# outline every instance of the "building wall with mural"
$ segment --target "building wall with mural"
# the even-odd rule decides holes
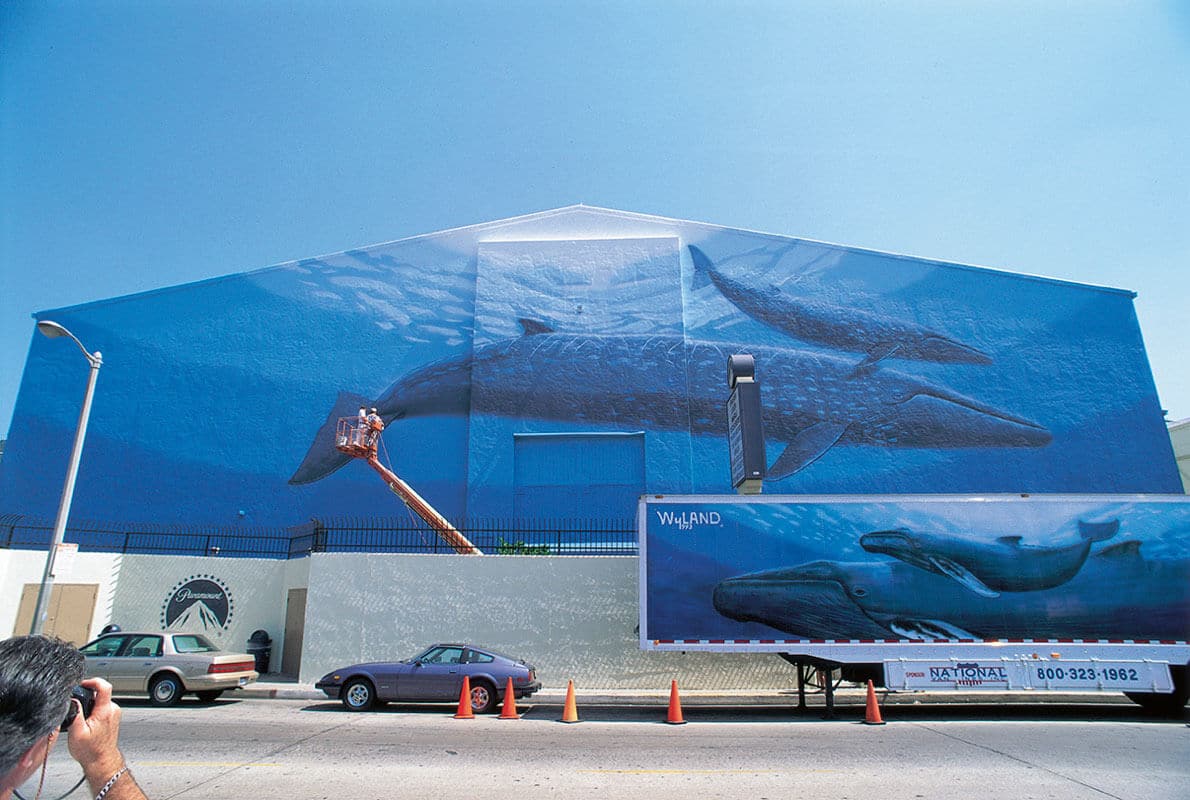
[[[755,355],[769,459],[768,493],[1028,492],[1181,492],[1178,474],[1129,292],[683,221],[578,206],[474,226],[35,315],[62,323],[104,358],[75,496],[75,519],[255,526],[298,524],[316,516],[397,514],[401,506],[373,472],[334,449],[334,421],[374,404],[387,424],[380,457],[451,519],[578,517],[631,520],[639,492],[730,492],[725,415],[727,357],[741,351]],[[34,334],[0,473],[0,512],[50,516],[57,505],[87,373],[75,347]]]

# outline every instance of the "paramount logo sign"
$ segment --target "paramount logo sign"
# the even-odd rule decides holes
[[[695,525],[702,526],[718,526],[722,524],[722,518],[720,512],[714,511],[684,511],[680,512],[661,510],[657,510],[656,513],[659,524],[664,527],[676,527],[680,530],[692,530]]]
[[[214,575],[193,575],[178,583],[166,598],[162,608],[161,619],[162,628],[166,630],[181,630],[208,633],[219,636],[227,629],[234,614],[234,603],[227,585]]]

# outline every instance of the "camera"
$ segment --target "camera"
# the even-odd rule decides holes
[[[66,732],[78,714],[81,705],[83,718],[89,717],[94,707],[95,701],[95,690],[76,684],[71,691],[71,699],[80,701],[78,705],[71,702],[64,720],[61,725],[60,730]]]

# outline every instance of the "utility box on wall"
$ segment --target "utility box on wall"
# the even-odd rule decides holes
[[[760,385],[755,380],[755,364],[752,355],[738,354],[730,357],[728,361],[728,383],[730,393],[727,404],[728,441],[731,469],[732,486],[741,494],[757,494],[762,491],[766,462],[760,394]]]

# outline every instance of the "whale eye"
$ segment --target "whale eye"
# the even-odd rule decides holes
[[[868,590],[861,586],[854,586],[851,590],[851,594],[856,597],[862,598],[868,595]]]

